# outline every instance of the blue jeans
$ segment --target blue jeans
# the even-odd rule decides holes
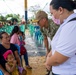
[[[18,54],[20,55],[20,46],[16,44],[14,45],[16,46],[18,50]]]
[[[0,69],[0,75],[4,75],[2,71]]]
[[[24,55],[24,58],[26,66],[30,65],[29,64],[28,59],[28,55],[27,51]],[[20,55],[20,57],[22,63],[22,59]]]
[[[29,65],[28,60],[28,55],[27,50],[25,54],[24,53],[24,58],[26,66],[28,66]],[[20,49],[20,45],[19,47],[16,43],[15,46],[17,47],[19,55],[20,55]],[[22,64],[22,60],[21,56],[20,56],[21,62]]]

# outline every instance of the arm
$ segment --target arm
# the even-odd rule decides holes
[[[18,63],[18,66],[21,66],[20,58],[17,50],[16,52],[15,50],[14,55],[15,53],[15,57]]]
[[[52,67],[50,66],[57,66],[63,63],[69,59],[70,58],[63,55],[56,51],[54,54],[55,55],[49,56],[48,54],[45,65],[46,67],[48,66]]]
[[[50,57],[52,56],[52,51],[50,51],[47,56]]]
[[[47,54],[46,55],[48,54],[50,50],[49,49],[48,40],[45,28],[40,28],[41,31],[44,37],[44,43],[47,50]]]
[[[19,46],[20,45],[20,41],[18,37],[16,38],[16,42]]]
[[[5,75],[11,75],[3,68],[0,64],[0,68],[4,74]]]
[[[58,65],[66,63],[66,61],[74,56],[75,56],[76,50],[76,40],[75,42],[76,38],[76,34],[75,36],[76,30],[74,28],[75,26],[73,25],[75,24],[71,23],[72,25],[69,26],[69,23],[63,27],[60,33],[60,35],[58,41],[54,41],[53,43],[57,43],[55,47],[56,47],[56,49],[54,53],[51,57],[47,56],[46,65],[47,67],[47,65],[52,66],[58,66]],[[66,36],[65,35],[66,32]],[[63,37],[64,35],[65,37]],[[55,38],[56,38],[56,37],[55,36]],[[73,26],[74,26],[74,27],[73,27]]]
[[[44,43],[47,50],[47,54],[48,54],[50,50],[49,51],[48,42],[47,36],[44,36]]]
[[[10,42],[14,44],[16,44],[20,45],[20,40],[19,42],[18,35],[16,34],[14,34],[11,38]]]
[[[6,64],[6,68],[8,72],[13,72],[15,70],[16,66],[16,60],[13,61],[13,66],[11,67],[7,62]]]

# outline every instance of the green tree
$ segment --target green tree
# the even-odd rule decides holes
[[[0,21],[4,22],[5,20],[6,22],[6,18],[5,17],[1,15],[0,17]]]
[[[13,14],[8,14],[4,17],[6,17],[6,19],[10,17],[13,17]]]
[[[32,12],[32,17],[30,18],[35,18],[35,15],[38,10],[42,10],[41,9],[40,5],[33,5],[35,6],[30,6],[29,11]]]
[[[20,20],[20,15],[18,14],[7,14],[5,17],[6,19],[11,18],[9,20],[13,19],[17,19],[18,23]]]

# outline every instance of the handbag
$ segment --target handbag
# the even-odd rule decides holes
[[[23,55],[26,53],[26,49],[22,44],[20,47],[20,54]]]

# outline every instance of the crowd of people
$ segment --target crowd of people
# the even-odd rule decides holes
[[[45,75],[50,75],[51,70],[52,71],[52,75],[76,75],[76,40],[75,42],[76,37],[75,32],[76,34],[76,13],[74,13],[74,9],[76,9],[76,2],[73,0],[52,0],[50,3],[50,14],[51,12],[53,22],[59,27],[52,39],[51,38],[51,34],[52,36],[51,31],[52,31],[51,28],[51,24],[49,24],[48,16],[46,12],[42,11],[41,10],[36,13],[36,21],[38,25],[39,25],[41,30],[44,37],[44,41],[47,52],[46,50],[46,59],[45,66],[48,72],[49,73]],[[28,56],[26,48],[24,47],[25,43],[24,41],[25,37],[24,33],[20,31],[19,27],[17,26],[15,26],[10,36],[5,32],[1,32],[0,35],[0,43],[1,41],[0,47],[1,51],[0,49],[0,68],[4,74],[4,75],[8,75],[13,74],[13,71],[15,74],[15,75],[19,75],[17,74],[19,73],[23,75],[25,74],[26,75],[26,71],[22,66],[22,60],[21,55],[25,55],[24,56],[25,63],[27,68],[32,69],[32,67],[30,67],[28,60]],[[24,52],[22,53],[21,54],[22,48],[25,48]],[[14,69],[16,69],[15,72],[14,72]],[[49,46],[50,44],[50,48]],[[16,67],[17,66],[19,67]]]

